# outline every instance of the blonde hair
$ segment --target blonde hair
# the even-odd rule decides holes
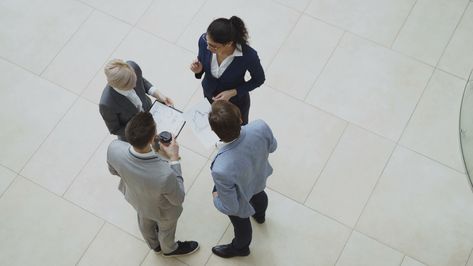
[[[108,84],[113,87],[117,89],[124,90],[128,90],[133,89],[136,85],[137,78],[134,69],[121,59],[113,59],[108,62],[104,69]]]

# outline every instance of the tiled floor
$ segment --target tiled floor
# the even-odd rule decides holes
[[[460,102],[467,76],[473,65],[473,2],[466,0],[240,0],[2,0],[0,6],[0,265],[343,265],[397,265],[408,266],[431,265],[473,265],[473,192],[468,186],[458,144],[458,123]],[[252,46],[258,50],[267,75],[266,84],[252,92],[251,119],[262,118],[271,125],[279,142],[279,149],[270,157],[275,170],[269,181],[270,204],[265,225],[254,224],[254,238],[249,257],[224,260],[211,254],[211,246],[230,241],[232,230],[228,219],[213,208],[210,191],[212,187],[209,165],[213,151],[202,146],[188,128],[183,131],[181,141],[184,174],[187,196],[177,232],[178,239],[196,239],[202,248],[193,255],[176,259],[166,259],[150,251],[140,236],[135,213],[117,189],[118,178],[108,173],[105,163],[105,150],[111,140],[98,112],[97,103],[104,85],[103,64],[111,58],[133,59],[141,65],[145,76],[176,101],[177,108],[186,109],[201,99],[201,87],[187,67],[196,55],[198,37],[212,19],[233,14],[241,16],[249,28]]]

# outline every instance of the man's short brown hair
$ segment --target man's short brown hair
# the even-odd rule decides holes
[[[156,125],[152,115],[148,112],[139,112],[128,122],[125,131],[125,135],[127,140],[132,146],[140,149],[144,148],[148,145],[150,141],[156,134]]]
[[[211,128],[217,135],[221,140],[225,142],[229,142],[239,137],[240,133],[242,120],[241,119],[241,114],[239,108],[232,103],[227,101],[220,100],[213,102],[211,110],[208,117]]]

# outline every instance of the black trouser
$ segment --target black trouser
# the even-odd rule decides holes
[[[250,98],[249,93],[244,94],[246,95],[238,95],[234,97],[233,97],[229,100],[238,107],[240,111],[243,123],[241,124],[244,125],[248,124],[249,116],[250,102]],[[208,101],[212,104],[213,102],[212,98],[210,98],[206,97]]]
[[[234,238],[231,243],[234,248],[239,250],[248,248],[251,242],[252,238],[252,230],[251,223],[249,217],[245,218],[241,218],[236,216],[229,216],[231,222],[234,228]],[[250,203],[256,211],[253,217],[264,217],[267,208],[268,202],[268,198],[265,192],[263,191],[256,194],[251,198]]]

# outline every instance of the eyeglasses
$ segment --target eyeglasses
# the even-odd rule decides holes
[[[209,42],[207,36],[206,32],[205,34],[202,35],[202,39],[207,43],[208,48],[212,49],[213,50],[217,50],[224,45],[219,44],[221,45],[219,46],[215,43]]]

